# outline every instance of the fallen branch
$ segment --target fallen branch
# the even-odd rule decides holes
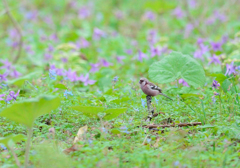
[[[194,122],[192,123],[182,123],[178,124],[166,125],[146,125],[142,127],[147,128],[151,129],[154,128],[158,128],[173,127],[178,127],[191,126],[202,125],[202,123],[200,122]]]

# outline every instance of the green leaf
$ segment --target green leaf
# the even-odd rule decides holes
[[[229,91],[233,93],[235,92],[234,88],[232,87],[232,83],[227,79],[224,81],[223,81],[221,86],[223,90],[225,93]]]
[[[2,144],[7,147],[10,140],[11,140],[16,143],[17,142],[24,140],[25,140],[25,138],[26,136],[22,134],[17,134],[19,135],[12,135],[5,137],[0,137],[0,144]]]
[[[194,97],[198,97],[202,96],[197,94],[193,94],[189,93],[191,94],[182,94],[180,95],[183,99],[188,98]]]
[[[67,88],[65,85],[61,84],[57,84],[53,86],[56,88],[62,89],[66,90]]]
[[[38,72],[33,72],[29,74],[22,77],[16,79],[10,80],[7,82],[9,85],[15,85],[20,87],[24,84],[26,80],[29,80],[33,78],[38,77],[42,74],[42,71],[36,71]]]
[[[198,128],[214,128],[215,126],[208,124],[204,125],[198,126]]]
[[[117,129],[112,129],[109,131],[113,134],[120,134],[121,132]]]
[[[144,5],[145,8],[150,9],[155,12],[165,12],[169,10],[173,9],[177,6],[176,5],[174,2],[170,1],[162,1],[157,0],[153,1],[146,1]]]
[[[0,114],[0,115],[18,123],[23,124],[28,127],[32,127],[34,122],[36,118],[44,114],[50,113],[53,110],[57,108],[60,104],[60,98],[52,96],[47,95],[43,95],[36,98],[34,98],[23,101],[18,102],[9,107],[5,108]]]
[[[209,76],[216,77],[215,80],[219,82],[221,85],[227,78],[224,74],[220,73],[218,74],[214,73]]]
[[[98,118],[98,113],[103,112],[104,110],[104,108],[102,107],[84,106],[72,106],[74,107],[70,107],[73,109],[81,112],[85,115],[92,118]]]
[[[104,118],[106,120],[110,120],[114,118],[117,118],[120,114],[124,113],[127,109],[128,108],[118,108],[116,109],[108,109],[105,111],[106,115]]]
[[[168,83],[176,80],[177,79],[182,78],[190,85],[195,86],[193,87],[203,86],[205,83],[205,73],[201,65],[193,58],[187,55],[184,55],[178,52],[172,52],[171,54],[163,58],[161,61],[153,63],[150,67],[149,72],[149,77],[154,81],[158,83]]]

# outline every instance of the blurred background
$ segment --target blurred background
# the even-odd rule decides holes
[[[9,62],[14,65],[10,73],[6,76],[6,80],[18,77],[40,69],[48,70],[51,65],[63,72],[67,71],[78,74],[89,75],[91,79],[96,80],[98,86],[102,87],[104,81],[111,81],[114,76],[121,76],[125,75],[126,79],[133,79],[146,75],[149,65],[156,61],[160,60],[162,56],[174,50],[193,56],[206,68],[208,68],[208,59],[212,53],[203,54],[204,46],[200,46],[201,43],[206,43],[205,50],[210,49],[214,45],[221,48],[218,43],[226,43],[229,39],[233,39],[240,28],[239,16],[240,18],[239,0],[211,0],[207,1],[187,0],[140,0],[136,1],[130,0],[110,0],[106,1],[100,0],[68,0],[64,1],[54,0],[50,1],[32,0],[33,1],[23,0],[19,1],[13,0],[3,0],[0,4],[1,8],[0,23],[0,34],[1,38],[0,43],[1,59]],[[223,46],[227,54],[232,52],[231,46]],[[222,51],[214,48],[214,54],[221,55]],[[214,67],[212,69],[217,71],[220,68]],[[0,74],[5,72],[3,67]],[[6,66],[6,62],[1,63]],[[62,75],[59,71],[58,75]]]

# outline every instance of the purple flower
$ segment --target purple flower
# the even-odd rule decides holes
[[[106,67],[110,67],[108,66],[113,65],[106,60],[105,59],[101,59],[101,62],[102,66]]]
[[[185,16],[185,14],[181,8],[179,7],[178,7],[174,9],[172,13],[172,15],[173,15],[179,19]]]
[[[188,83],[183,79],[181,79],[183,78],[179,79],[178,83],[179,81],[179,84],[182,84],[184,86],[189,87]]]
[[[138,51],[138,59],[141,63],[142,62],[143,58],[148,58],[146,54],[139,50]]]
[[[49,16],[47,16],[43,18],[44,22],[45,22],[49,25],[52,25],[53,23],[52,17],[48,15]]]
[[[203,59],[203,54],[201,50],[198,50],[194,52],[194,58],[200,59],[203,60],[204,58]]]
[[[89,74],[86,74],[86,76],[82,75],[78,78],[78,79],[84,83],[84,86],[91,85],[92,85],[97,81],[95,80],[90,80],[89,78]]]
[[[222,22],[225,22],[227,19],[226,15],[222,13],[218,12],[220,11],[215,11],[214,14],[215,18]]]
[[[96,28],[94,28],[93,37],[94,40],[100,40],[102,36],[103,38],[105,36],[105,32],[100,29]]]
[[[189,36],[192,32],[192,31],[194,28],[193,24],[190,23],[186,25],[184,36],[185,38],[189,37]]]
[[[32,49],[30,45],[28,45],[25,47],[25,51],[29,54],[34,55],[35,53]]]
[[[234,66],[234,62],[232,60],[231,64],[226,64],[226,70],[225,77],[227,75],[231,75],[232,73],[236,73],[236,66]]]
[[[64,69],[58,68],[60,69],[56,69],[56,74],[60,76],[65,76],[66,75],[66,71]]]
[[[126,51],[125,49],[126,54],[130,54],[129,55],[133,54],[133,53],[131,49],[127,49]]]
[[[203,45],[205,44],[200,44],[200,48],[203,54],[207,53],[209,50],[208,46]]]
[[[216,18],[212,16],[208,18],[207,19],[205,22],[207,25],[211,25],[215,23],[216,19]]]
[[[5,99],[1,98],[5,96],[5,94],[0,94],[0,101]]]
[[[151,11],[147,11],[146,13],[145,11],[144,18],[145,18],[151,21],[154,21],[156,17],[154,13]]]
[[[44,56],[45,60],[47,61],[52,59],[53,57],[51,53],[45,53]]]
[[[16,92],[16,95],[14,91],[10,91],[9,96],[13,98],[15,101],[16,99],[19,94],[20,90],[18,90],[17,94]]]
[[[90,72],[92,72],[93,73],[98,71],[100,66],[100,63],[95,63],[97,64],[90,64],[91,66]]]
[[[1,60],[2,65],[3,64],[0,69],[11,70],[13,66],[12,67],[12,63],[7,60]]]
[[[121,60],[125,59],[125,56],[117,56],[116,58],[118,63],[122,64],[124,62]]]
[[[53,52],[54,51],[54,47],[51,45],[49,45],[47,51],[49,52]]]
[[[66,73],[66,75],[67,79],[68,79],[72,82],[79,80],[77,78],[77,76],[76,71],[72,71],[69,67],[69,69]]]
[[[14,68],[12,72],[10,74],[11,77],[17,78],[22,75],[21,74],[20,72],[19,72]]]
[[[214,64],[212,63],[216,64],[214,65],[221,64],[221,61],[219,60],[219,56],[218,58],[215,54],[211,57],[210,56],[210,60],[208,64]]]
[[[158,56],[160,56],[162,53],[162,49],[161,51],[160,47],[156,47],[152,46],[150,48],[151,57]]]
[[[7,97],[5,101],[8,102],[12,100],[13,98],[15,101],[18,96],[20,91],[19,89],[18,92],[17,91],[16,95],[14,91],[10,91],[8,96]]]
[[[188,3],[189,7],[191,8],[195,8],[197,3],[196,0],[189,0]]]
[[[61,60],[63,63],[67,63],[68,61],[68,59],[64,57],[62,57]]]
[[[151,29],[150,31],[149,29],[147,36],[147,40],[148,40],[150,44],[155,44],[157,41],[157,31],[153,29]]]
[[[212,84],[212,87],[218,89],[218,88],[220,85],[215,79]]]
[[[25,18],[28,20],[32,20],[33,21],[37,19],[38,15],[38,11],[36,10],[32,11],[30,11],[26,13]]]
[[[5,78],[9,75],[6,73],[5,73],[1,75],[0,73],[0,81],[7,81],[7,78]]]
[[[221,39],[222,44],[226,43],[228,40],[228,36],[227,35],[223,35],[222,37],[222,41]]]
[[[221,51],[222,49],[222,43],[220,42],[211,42],[212,49],[215,51]]]
[[[14,28],[9,30],[8,29],[8,34],[11,39],[18,39],[19,35],[18,31]]]
[[[91,14],[91,12],[88,7],[84,6],[83,7],[79,9],[78,13],[78,17],[82,19],[84,19],[90,16]]]
[[[56,33],[52,33],[54,34],[50,35],[49,39],[56,42],[58,41],[58,38]]]
[[[80,38],[76,43],[76,45],[78,49],[85,48],[89,47],[90,44],[89,43],[85,38]]]
[[[118,10],[114,12],[115,17],[120,20],[123,19],[124,13],[122,11]]]
[[[203,44],[204,40],[205,39],[199,38],[198,37],[197,42],[198,45]]]

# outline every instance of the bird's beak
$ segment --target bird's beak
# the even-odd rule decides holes
[[[141,82],[142,81],[139,81],[139,85]]]

